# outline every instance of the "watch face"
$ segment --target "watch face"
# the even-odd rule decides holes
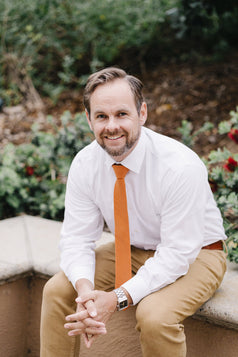
[[[119,303],[119,309],[121,310],[126,308],[127,306],[128,308],[128,303],[127,299],[122,301]]]

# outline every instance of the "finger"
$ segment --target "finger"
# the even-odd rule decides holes
[[[87,310],[83,310],[85,311],[82,311],[66,316],[66,321],[78,321],[86,319],[86,318],[90,316],[89,315]]]
[[[79,312],[87,310],[86,309],[84,305],[80,303],[77,303],[76,312]]]
[[[87,348],[90,348],[93,342],[97,336],[93,335],[83,334],[84,341]]]
[[[97,316],[97,312],[96,307],[94,301],[90,300],[86,302],[85,305],[87,309],[89,315],[93,318]]]
[[[83,339],[86,347],[89,348],[91,347],[91,344],[89,342],[89,338],[88,334],[85,333],[81,336],[83,336]],[[93,337],[94,336],[90,337],[93,338]]]
[[[91,293],[85,294],[82,296],[77,297],[75,300],[78,304],[84,304],[87,309],[88,312],[91,317],[96,317],[97,315],[97,311],[94,303],[95,293],[93,292],[89,292]]]
[[[90,291],[90,292],[83,294],[77,297],[75,301],[79,303],[82,303],[83,304],[90,300],[95,300],[96,296],[95,291]]]
[[[72,330],[68,332],[68,336],[73,336],[82,335],[83,332],[80,330]]]
[[[96,291],[92,291],[85,294],[78,296],[75,301],[80,304],[84,304],[88,311],[90,316],[92,317],[96,317],[97,315],[97,311],[95,306],[94,301],[96,298]]]
[[[83,320],[84,325],[87,327],[94,327],[96,328],[105,327],[105,323],[104,322],[95,320],[91,318],[86,318],[88,319]]]
[[[64,324],[64,328],[70,330],[78,330],[82,333],[83,333],[86,327],[82,322],[78,322],[74,323],[68,323]]]
[[[90,318],[89,318],[82,321],[72,322],[74,323],[68,323],[64,324],[64,327],[67,329],[79,329],[83,330],[87,328],[87,327],[91,327],[96,329],[97,328],[105,328],[105,324],[102,322],[94,320]]]
[[[74,336],[83,334],[87,333],[89,335],[103,335],[107,333],[106,329],[105,327],[101,328],[88,327],[89,328],[79,329],[73,329],[68,332],[69,337],[70,336]]]

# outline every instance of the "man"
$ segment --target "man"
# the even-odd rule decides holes
[[[96,140],[78,153],[71,166],[68,179],[65,206],[65,214],[60,245],[62,270],[46,284],[43,296],[41,332],[41,357],[60,356],[77,356],[79,349],[77,336],[82,335],[84,341],[89,348],[96,338],[107,333],[107,322],[115,311],[129,305],[137,305],[136,317],[137,321],[136,329],[139,331],[143,356],[184,357],[186,353],[185,337],[182,323],[185,318],[192,315],[200,306],[212,296],[220,284],[226,269],[226,260],[221,241],[225,239],[221,216],[213,198],[208,182],[206,168],[196,154],[184,145],[172,139],[156,133],[144,127],[147,117],[147,107],[142,95],[142,84],[137,78],[127,75],[123,70],[115,68],[107,68],[90,76],[85,89],[84,101],[88,123],[94,134]],[[116,227],[116,245],[127,235],[126,229],[121,237],[117,232],[127,219],[129,223],[129,248],[131,255],[122,265],[127,266],[129,260],[129,269],[124,269],[124,278],[115,291],[115,259],[119,259],[113,242],[95,250],[95,242],[100,238],[104,225],[104,219],[113,234]],[[127,206],[120,214],[128,213],[118,227],[114,191],[114,187],[118,182],[115,165],[129,169],[124,179],[126,188]],[[126,256],[128,250],[123,242]]]

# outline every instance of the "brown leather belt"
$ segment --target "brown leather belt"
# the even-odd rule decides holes
[[[223,250],[223,242],[220,240],[218,241],[203,247],[201,248],[204,249],[219,250]]]

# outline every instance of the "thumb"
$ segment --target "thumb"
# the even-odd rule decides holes
[[[82,297],[81,296],[77,297],[75,301],[80,304],[83,304],[86,308],[89,315],[89,316],[93,318],[97,316],[97,312],[95,304],[91,293],[88,297],[86,294]]]
[[[93,300],[88,300],[85,304],[86,307],[89,315],[93,318],[97,316],[97,310],[95,304]]]

